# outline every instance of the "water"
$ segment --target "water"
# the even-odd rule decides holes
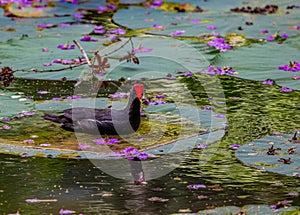
[[[229,127],[221,141],[212,145],[215,149],[209,160],[205,160],[206,156],[202,150],[194,149],[179,167],[165,176],[149,181],[147,185],[137,186],[130,182],[115,178],[104,173],[87,160],[50,159],[42,158],[24,158],[8,155],[0,155],[1,168],[0,173],[0,214],[18,213],[23,214],[58,214],[61,209],[75,210],[77,214],[168,214],[184,211],[196,212],[200,210],[228,205],[242,206],[250,204],[263,204],[270,205],[284,199],[288,199],[287,194],[291,192],[300,192],[299,185],[299,179],[282,175],[260,171],[242,164],[234,156],[234,151],[227,148],[231,144],[242,144],[271,134],[276,131],[285,132],[291,132],[299,128],[299,93],[281,94],[278,86],[264,86],[257,82],[243,80],[226,77],[220,77],[226,98],[227,116]],[[206,104],[207,100],[200,96],[201,88],[194,78],[184,78],[183,81],[197,99],[198,106]],[[190,184],[205,184],[206,188],[195,190],[190,190],[186,187]],[[48,200],[53,202],[26,203],[26,199],[39,199]],[[294,197],[292,205],[300,205],[300,197]],[[159,201],[153,201],[153,197],[160,197]]]

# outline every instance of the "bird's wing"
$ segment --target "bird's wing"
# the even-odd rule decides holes
[[[66,118],[69,118],[73,120],[74,121],[76,121],[84,119],[95,119],[97,116],[98,120],[101,120],[102,118],[104,119],[111,116],[111,110],[107,108],[106,109],[102,109],[86,108],[78,107],[76,108],[68,109],[64,110],[64,112],[63,113]]]

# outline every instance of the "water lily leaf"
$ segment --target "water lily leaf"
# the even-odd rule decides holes
[[[184,42],[170,38],[152,38],[143,37],[132,39],[134,45],[137,47],[141,46],[152,50],[151,51],[138,53],[135,55],[140,59],[140,63],[138,64],[123,62],[118,61],[120,57],[126,55],[127,51],[132,49],[129,43],[121,49],[113,53],[109,58],[110,67],[107,74],[100,77],[109,80],[117,80],[121,77],[135,79],[154,79],[167,77],[168,75],[175,76],[183,75],[189,71],[193,73],[199,72],[202,69],[206,68],[209,64],[204,55],[203,55],[196,49]],[[113,51],[124,44],[124,42],[120,42],[100,51],[100,55],[104,55]],[[181,74],[177,72],[181,70]]]
[[[237,214],[241,212],[239,211],[241,211],[239,207],[233,206],[227,206],[225,207],[221,207],[213,209],[201,211],[198,212],[199,215],[204,215],[208,214],[213,215],[217,215],[221,214],[226,215]]]
[[[34,106],[34,104],[31,100],[27,98],[23,95],[21,94],[4,91],[0,90],[0,118],[16,116],[17,114],[25,111],[26,112],[33,110]]]
[[[281,208],[274,210],[270,209],[270,207],[266,205],[248,205],[243,207],[243,211],[244,211],[246,215],[255,214],[273,215],[276,214],[285,214],[289,212],[293,212],[298,211],[298,209],[297,207],[293,207]]]
[[[297,75],[297,72],[289,72],[278,69],[278,66],[287,64],[291,61],[299,61],[299,58],[294,54],[299,50],[300,38],[296,37],[297,38],[291,38],[286,41],[282,44],[278,44],[275,42],[270,42],[259,44],[253,44],[248,47],[243,47],[223,53],[215,62],[216,66],[230,66],[239,73],[235,76],[241,78],[253,80],[262,81],[269,79],[275,80],[277,84],[285,87],[292,88],[296,90],[300,90],[300,86],[298,81],[292,79],[293,75]]]
[[[258,214],[271,215],[279,215],[286,214],[289,212],[296,212],[298,211],[298,207],[292,207],[282,208],[275,210],[270,209],[270,207],[266,205],[247,205],[241,208],[234,206],[219,207],[214,209],[199,211],[198,214],[203,215],[209,214],[212,215],[216,214],[221,214],[228,215],[241,213],[241,212],[246,215]]]
[[[87,34],[94,28],[90,25],[77,25],[68,27],[68,32],[60,34],[59,32],[64,30],[60,29],[53,29],[51,34],[44,34],[42,32],[40,37],[33,37],[11,40],[6,43],[0,43],[0,51],[1,55],[0,60],[3,65],[10,66],[13,70],[32,71],[34,72],[15,72],[14,75],[19,78],[55,80],[60,80],[65,77],[69,80],[75,80],[79,78],[81,73],[88,66],[82,66],[71,69],[67,69],[71,66],[52,62],[57,59],[68,60],[75,60],[82,55],[76,47],[72,50],[62,50],[56,47],[59,45],[69,43],[71,46],[73,38],[74,39],[80,40],[85,33]],[[81,42],[86,51],[98,49],[103,46],[98,42]],[[35,72],[33,71],[54,70],[59,70],[61,69],[64,71],[56,72]],[[51,63],[50,67],[43,64],[47,64]],[[42,50],[48,48],[47,52]],[[101,38],[94,36],[96,38],[101,40]],[[54,34],[56,30],[58,34]],[[91,58],[94,54],[90,54]],[[62,69],[66,68],[66,70]]]
[[[291,176],[299,176],[300,174],[299,168],[300,156],[299,157],[300,151],[299,144],[288,141],[291,140],[294,134],[282,134],[275,136],[267,136],[249,143],[245,144],[238,149],[236,151],[235,155],[239,160],[245,164],[255,168],[268,171]],[[290,163],[285,163],[289,160],[290,158]]]
[[[219,4],[214,1],[209,1],[200,5],[205,10],[205,5],[208,4],[208,7],[213,10],[200,13],[192,13],[188,14],[180,13],[175,13],[152,9],[136,7],[130,7],[127,9],[121,9],[116,12],[113,17],[114,21],[119,24],[135,30],[140,29],[144,29],[151,33],[167,35],[178,30],[182,30],[185,32],[180,36],[197,36],[206,33],[211,33],[211,30],[206,29],[207,25],[213,25],[217,27],[215,31],[223,35],[230,33],[240,33],[244,34],[249,38],[266,38],[267,36],[260,33],[264,29],[268,29],[272,34],[278,31],[292,35],[297,35],[298,31],[290,27],[291,26],[299,25],[298,18],[300,14],[300,10],[287,10],[286,6],[298,3],[295,1],[280,3],[280,11],[275,14],[267,15],[244,13],[235,13],[230,11],[231,8],[239,6],[245,6],[241,2],[231,1],[225,4]],[[153,25],[163,26],[160,28],[153,28]],[[253,2],[253,7],[263,5],[258,5]]]

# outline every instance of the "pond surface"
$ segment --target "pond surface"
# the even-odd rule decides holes
[[[41,2],[20,7],[0,0],[0,39],[0,64],[2,68],[0,75],[0,144],[11,143],[20,146],[38,147],[46,143],[53,148],[79,151],[79,136],[61,129],[59,125],[43,120],[43,113],[56,113],[68,107],[67,97],[87,94],[96,96],[90,86],[98,82],[102,84],[97,98],[105,108],[108,95],[115,92],[121,84],[137,80],[143,82],[147,87],[146,96],[166,95],[166,99],[158,100],[173,104],[191,105],[191,110],[209,111],[212,121],[219,117],[222,123],[217,122],[211,131],[204,126],[188,127],[185,137],[197,132],[199,140],[212,131],[222,131],[222,136],[210,133],[212,141],[197,145],[188,152],[175,154],[182,157],[179,164],[168,158],[162,163],[173,171],[149,181],[146,174],[146,184],[136,185],[131,181],[116,178],[96,167],[92,160],[82,159],[76,154],[71,158],[54,158],[38,152],[33,156],[9,152],[0,146],[0,215],[43,214],[189,214],[225,206],[243,207],[257,205],[257,211],[245,214],[263,214],[280,201],[288,200],[290,208],[300,206],[299,165],[292,160],[290,166],[296,166],[298,175],[290,176],[266,171],[265,167],[256,168],[237,159],[232,145],[250,145],[267,136],[285,134],[292,136],[300,129],[299,84],[300,77],[297,71],[282,71],[278,66],[299,70],[296,62],[300,60],[296,54],[299,50],[300,8],[297,1],[243,1],[231,0],[222,5],[218,0],[186,1],[191,4],[166,3],[159,6],[150,1],[146,4],[135,0],[127,0],[116,6],[109,4],[119,1],[51,1],[45,5]],[[176,118],[169,112],[158,112],[152,122],[142,118],[142,132],[155,125],[155,132],[162,131],[160,121],[168,118],[175,125],[169,126],[166,141],[177,138],[178,130],[196,120],[187,113],[188,119]],[[88,67],[86,61],[98,58],[97,53],[101,53],[102,63],[107,71],[103,72],[100,61],[94,66],[104,74],[94,73],[93,66]],[[274,12],[242,12],[246,6],[256,7],[274,9]],[[71,45],[73,40],[80,41],[89,57],[77,57],[84,53]],[[299,155],[299,142],[295,141],[294,157]],[[140,65],[128,51],[136,50]],[[28,113],[35,111],[34,115],[18,116],[25,108]],[[115,147],[119,150],[129,146],[123,142]],[[145,144],[158,138],[150,135]],[[111,68],[103,60],[107,55]],[[34,139],[33,143],[23,143],[30,138]],[[269,214],[281,214],[276,209]],[[265,158],[270,145],[266,145]],[[289,156],[281,151],[278,155]],[[260,211],[260,205],[267,208]],[[74,83],[80,85],[75,90]],[[4,119],[13,116],[11,121]],[[270,84],[261,84],[266,80]],[[122,159],[128,165],[129,160]],[[201,8],[194,6],[199,3]],[[299,214],[298,208],[294,214]]]
[[[74,210],[78,214],[165,214],[176,213],[186,209],[191,212],[195,212],[209,208],[234,205],[239,206],[254,204],[262,204],[271,205],[284,199],[289,199],[288,194],[292,192],[299,192],[299,179],[278,174],[258,171],[250,167],[245,166],[234,157],[234,151],[227,148],[233,143],[240,144],[271,134],[276,131],[288,132],[297,128],[299,120],[296,109],[299,93],[295,92],[288,97],[280,93],[267,96],[269,90],[278,86],[266,86],[254,81],[248,81],[226,77],[219,77],[225,90],[229,128],[220,142],[211,145],[213,150],[202,153],[201,149],[194,149],[177,169],[162,177],[149,181],[147,185],[138,186],[130,182],[115,178],[103,172],[87,160],[47,159],[43,158],[23,158],[7,155],[1,155],[0,200],[2,214],[13,213],[18,211],[22,214],[57,214],[62,209]],[[200,93],[194,78],[186,78],[182,81],[189,86],[195,96]],[[206,188],[194,190],[187,189],[188,184],[204,184]],[[40,199],[49,200],[49,202],[26,203],[26,199]],[[300,205],[300,197],[291,197],[294,205]],[[213,154],[207,162],[203,163],[206,157],[203,153],[209,153]],[[274,104],[274,108],[266,109],[266,104]],[[153,201],[153,197],[161,197],[160,201]],[[199,105],[204,102],[198,99]]]

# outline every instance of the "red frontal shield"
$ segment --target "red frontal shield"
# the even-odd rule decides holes
[[[142,99],[142,97],[144,89],[144,85],[142,84],[136,84],[135,83],[134,88],[136,92],[136,94],[139,99]]]

